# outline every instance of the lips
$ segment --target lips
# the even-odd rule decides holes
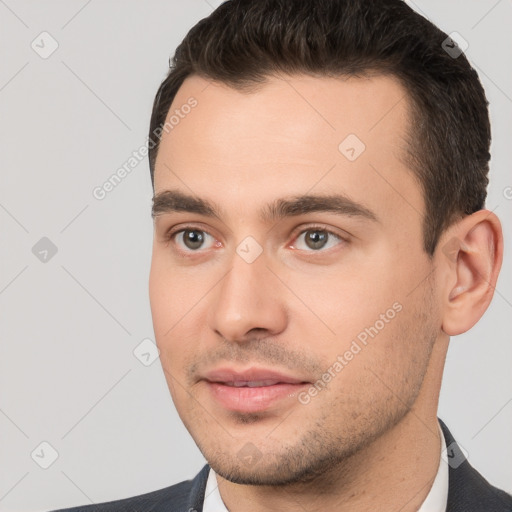
[[[236,387],[262,387],[274,385],[281,382],[277,380],[268,380],[252,381],[232,381],[222,382],[226,385]]]
[[[243,371],[238,371],[228,368],[221,368],[206,373],[203,379],[206,383],[214,401],[228,410],[242,412],[261,412],[278,405],[281,411],[287,399],[291,404],[298,402],[292,400],[301,389],[311,383],[303,380],[274,370],[253,368]]]
[[[207,381],[222,383],[229,385],[236,385],[254,387],[259,385],[264,386],[272,385],[277,383],[294,384],[304,383],[304,380],[287,375],[274,370],[253,368],[243,371],[237,371],[227,368],[221,368],[206,373],[204,377]]]

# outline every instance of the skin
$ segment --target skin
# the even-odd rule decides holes
[[[171,188],[220,205],[219,218],[188,212],[162,213],[156,216],[150,282],[150,298],[155,334],[167,383],[181,419],[217,475],[221,496],[230,512],[282,510],[416,511],[427,495],[437,472],[441,445],[436,416],[444,362],[450,336],[464,332],[477,322],[490,303],[502,259],[502,234],[498,218],[486,209],[465,217],[445,230],[432,259],[423,251],[422,222],[425,207],[420,185],[403,161],[406,136],[410,132],[406,91],[391,77],[336,79],[293,75],[269,79],[261,89],[247,93],[192,75],[179,90],[170,112],[194,96],[199,103],[174,129],[163,135],[155,167],[155,195]],[[240,370],[254,366],[272,368],[314,384],[361,333],[397,302],[402,309],[305,405],[292,395],[259,413],[234,413],[217,404],[201,375],[217,366],[233,366]],[[259,209],[276,199],[305,194],[344,194],[375,213],[377,221],[325,211],[270,221],[260,220]],[[164,235],[171,229],[187,228],[208,233],[203,247],[190,249],[179,234],[169,240]],[[367,147],[355,161],[349,161],[337,148],[348,134],[355,134]],[[253,237],[264,250],[254,262],[248,264],[235,250],[247,236]],[[328,229],[343,238],[330,237],[327,248],[314,249],[306,244],[307,230]],[[249,465],[238,452],[256,454],[257,462]],[[447,257],[447,243],[454,250]]]

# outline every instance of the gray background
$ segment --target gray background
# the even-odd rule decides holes
[[[125,1],[74,0],[46,1],[0,0],[0,118],[1,164],[0,211],[1,233],[0,300],[0,511],[36,511],[114,499],[151,491],[194,476],[205,462],[174,410],[158,359],[146,367],[132,353],[144,338],[154,339],[148,297],[148,282],[152,237],[150,210],[152,192],[146,159],[139,164],[102,202],[93,197],[92,190],[106,181],[145,141],[154,93],[167,71],[168,59],[189,28],[222,2],[213,0]],[[468,460],[494,484],[512,492],[512,401],[510,323],[512,304],[510,245],[512,235],[512,178],[510,173],[512,120],[512,3],[508,0],[447,1],[418,0],[409,3],[448,33],[457,31],[470,43],[466,53],[479,72],[490,101],[493,131],[491,184],[487,206],[503,220],[506,241],[506,259],[492,305],[480,323],[468,333],[451,340],[438,413],[470,455]],[[31,250],[42,237],[48,237],[59,251],[42,263]],[[52,42],[40,33],[47,30],[59,46],[49,58],[42,58],[31,46],[33,41],[48,52]],[[46,470],[39,466],[51,462],[51,450],[40,442],[48,442],[59,456]]]

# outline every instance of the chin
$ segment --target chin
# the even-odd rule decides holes
[[[244,485],[273,486],[282,486],[294,484],[307,484],[324,477],[326,473],[344,463],[332,454],[309,457],[300,450],[293,454],[272,452],[272,455],[256,454],[254,445],[248,443],[235,454],[223,454],[219,457],[218,453],[213,457],[205,457],[214,471],[223,478],[234,483]],[[249,464],[243,461],[251,452],[253,458]]]

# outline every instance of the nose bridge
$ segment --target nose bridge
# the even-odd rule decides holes
[[[286,319],[284,304],[280,302],[279,295],[276,290],[275,276],[267,269],[267,259],[261,249],[257,248],[252,240],[245,240],[240,243],[232,257],[231,268],[218,288],[210,313],[210,326],[228,340],[243,340],[252,329],[262,329],[274,334],[278,332],[284,328]]]

